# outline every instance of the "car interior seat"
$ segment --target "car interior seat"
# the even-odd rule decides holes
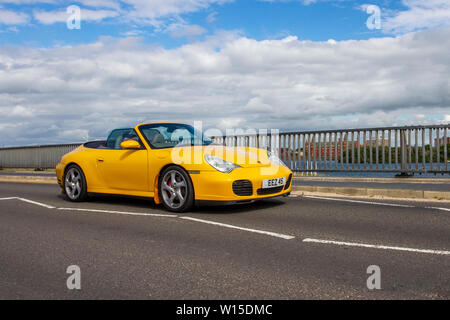
[[[120,134],[116,139],[114,147],[114,149],[121,149],[121,146],[120,145],[123,141],[124,134]]]
[[[165,140],[164,136],[158,132],[158,133],[153,136],[152,143],[153,144],[157,146],[163,144],[164,144]]]

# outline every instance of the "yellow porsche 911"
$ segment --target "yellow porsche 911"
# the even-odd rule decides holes
[[[151,123],[138,125],[134,128],[124,128],[112,130],[106,141],[88,142],[62,157],[56,168],[58,182],[68,199],[75,202],[85,201],[89,194],[112,194],[154,198],[157,204],[162,203],[166,209],[175,212],[184,212],[190,210],[195,203],[212,202],[228,204],[254,201],[260,199],[278,196],[287,196],[291,190],[292,172],[279,158],[263,149],[244,147],[225,147],[217,144],[189,125],[172,123]]]

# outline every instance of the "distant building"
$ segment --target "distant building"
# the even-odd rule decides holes
[[[314,155],[315,152],[316,156],[327,157],[334,157],[332,158],[339,157],[341,153],[347,149],[347,141],[349,149],[351,149],[353,144],[355,149],[359,147],[358,141],[354,141],[346,140],[343,141],[339,138],[336,145],[334,141],[328,142],[320,142],[316,141],[315,143],[310,143],[306,141],[304,149],[308,155],[308,153]],[[342,144],[342,150],[340,149]]]
[[[390,142],[389,139],[382,139],[381,137],[377,139],[366,140],[366,146],[371,146],[376,147],[377,145],[380,146],[388,147],[390,146]]]
[[[443,137],[441,138],[439,138],[439,145],[441,146],[445,144],[445,138]],[[434,145],[436,146],[438,142],[438,140],[436,137],[434,140]],[[450,144],[450,137],[447,137],[447,144]]]

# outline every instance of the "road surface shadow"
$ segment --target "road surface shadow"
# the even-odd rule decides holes
[[[247,212],[257,211],[277,207],[285,204],[285,200],[281,199],[275,199],[259,200],[255,202],[251,203],[238,204],[226,205],[207,205],[197,206],[193,211],[193,213],[208,214],[235,214]]]
[[[280,199],[273,199],[259,200],[253,203],[249,203],[226,205],[222,205],[218,204],[214,205],[196,205],[191,211],[186,213],[187,214],[191,213],[210,214],[234,214],[246,212],[256,211],[273,208],[285,204],[284,199],[278,198]],[[146,198],[118,195],[90,195],[87,203],[103,204],[108,206],[115,205],[124,207],[122,210],[126,210],[125,207],[129,207],[146,210],[166,211],[163,205],[156,205],[152,198]],[[74,204],[75,203],[69,201],[65,195],[60,194],[58,197],[66,202]]]
[[[152,198],[144,198],[128,196],[118,195],[89,195],[89,199],[83,203],[92,203],[108,205],[114,205],[144,209],[150,209],[155,210],[162,209],[162,206],[156,205]],[[58,195],[58,197],[68,203],[75,204],[72,202],[64,195]]]

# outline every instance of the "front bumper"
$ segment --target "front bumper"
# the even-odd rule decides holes
[[[250,202],[254,200],[276,197],[289,194],[292,188],[292,173],[290,169],[284,166],[279,166],[275,173],[269,175],[261,173],[261,168],[242,168],[233,170],[231,173],[223,173],[216,171],[203,171],[193,174],[191,172],[190,176],[194,186],[196,201],[210,201],[226,203],[239,203]],[[261,194],[257,191],[262,189],[262,182],[266,179],[272,179],[284,177],[288,180],[291,175],[288,187],[280,188],[274,192],[269,191],[267,194]],[[239,180],[247,180],[251,182],[252,186],[252,190],[251,194],[244,196],[237,195],[233,190],[233,182]]]
[[[287,197],[291,194],[289,192],[278,195],[261,198],[246,200],[225,201],[202,200],[196,200],[195,203],[196,206],[224,206],[231,205],[248,204],[253,203],[257,201],[276,198],[283,197]]]
[[[63,178],[65,165],[61,162],[57,164],[56,169],[56,174],[58,183],[61,188],[64,188]]]

